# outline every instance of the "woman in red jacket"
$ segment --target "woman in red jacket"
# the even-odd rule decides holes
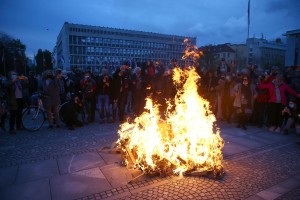
[[[257,87],[260,89],[268,89],[269,98],[268,103],[269,101],[269,112],[268,116],[270,128],[269,130],[271,131],[280,132],[280,129],[282,121],[282,117],[281,112],[286,104],[286,92],[296,97],[300,97],[300,94],[298,94],[286,84],[283,81],[283,76],[280,74],[278,74],[275,79],[271,82],[266,84],[261,84]]]

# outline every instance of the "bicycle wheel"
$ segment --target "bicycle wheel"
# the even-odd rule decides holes
[[[44,111],[37,106],[30,106],[23,111],[22,116],[22,123],[25,130],[30,131],[36,131],[40,129],[43,125],[46,119]]]
[[[69,103],[69,101],[68,101],[64,102],[64,103],[60,105],[59,110],[59,115],[61,122],[65,123],[64,116],[64,112],[67,112],[66,107],[67,103]]]

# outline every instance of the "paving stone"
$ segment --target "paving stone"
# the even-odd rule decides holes
[[[110,177],[119,176],[114,172],[110,175],[110,169],[104,174],[98,169],[111,164],[118,165],[116,157],[98,151],[104,146],[109,146],[117,137],[117,131],[118,125],[111,125],[107,124],[101,125],[94,123],[71,132],[63,128],[58,130],[52,131],[45,130],[34,133],[17,134],[16,137],[0,136],[0,173],[5,167],[37,163],[51,159],[58,159],[61,174],[52,176],[50,183],[53,199],[94,199],[98,198],[145,199],[185,199],[190,196],[199,199],[245,199],[254,197],[261,198],[257,194],[263,191],[267,191],[269,196],[273,193],[281,193],[279,199],[298,199],[300,190],[294,182],[284,182],[292,178],[299,182],[300,164],[300,148],[293,143],[300,139],[292,134],[286,136],[249,126],[247,131],[235,128],[230,125],[221,125],[221,134],[229,143],[224,144],[224,167],[226,174],[219,181],[208,177],[184,177],[180,179],[156,177],[149,180],[139,179],[132,184],[124,185],[121,191],[114,187],[114,183],[107,181],[104,176]],[[6,184],[1,192],[17,185],[10,186]],[[31,195],[39,197],[38,191]],[[9,178],[7,183],[15,184]],[[140,171],[136,174],[129,172],[134,176],[139,175]],[[99,163],[99,156],[104,164]],[[15,174],[13,170],[7,174]],[[288,191],[283,195],[285,187]],[[72,162],[72,155],[75,155]],[[70,167],[69,163],[73,163]]]
[[[249,150],[249,148],[239,144],[237,144],[233,142],[226,142],[223,148],[223,150],[222,150],[224,155],[231,155],[242,152],[243,151]]]
[[[82,197],[99,192],[111,189],[111,186],[102,173],[99,168],[92,168],[94,169],[89,169],[74,173],[64,175],[51,178],[50,180],[51,188],[52,200],[73,199]]]
[[[281,195],[276,192],[273,192],[265,190],[265,191],[260,192],[256,194],[258,196],[263,198],[264,199],[269,200],[274,199],[280,196]]]
[[[298,199],[296,200],[300,199],[300,187],[297,188],[292,190],[277,198],[275,199],[278,200],[291,200]]]
[[[18,169],[17,165],[12,167],[6,168],[0,168],[0,188],[9,186],[13,184],[14,184],[16,177]]]
[[[99,154],[105,162],[107,164],[118,164],[120,165],[122,160],[121,157],[121,155],[117,153],[101,152],[100,150]]]
[[[82,170],[91,168],[104,166],[105,164],[104,160],[101,158],[97,152],[88,152],[90,153],[86,153],[64,157],[58,159],[59,170],[61,174],[65,174],[75,172]]]
[[[3,200],[51,200],[50,189],[49,183],[49,179],[40,179],[42,180],[33,181],[13,186],[0,190],[0,199]]]
[[[59,174],[56,160],[44,160],[46,161],[42,161],[29,164],[20,165],[16,181],[18,183],[22,183],[34,180],[42,179],[43,178],[47,178],[58,175]]]
[[[265,145],[265,143],[259,142],[252,139],[241,137],[233,137],[235,138],[231,138],[228,140],[230,145],[230,142],[235,142],[233,143],[237,144],[250,148],[255,148],[260,147]]]

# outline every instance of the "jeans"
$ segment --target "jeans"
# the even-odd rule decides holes
[[[16,127],[17,129],[21,128],[22,120],[22,116],[23,102],[23,98],[18,98],[17,100],[16,98],[17,104],[17,110],[10,110],[10,116],[9,120],[10,130],[14,130],[14,126],[16,123]]]
[[[105,118],[109,119],[110,115],[109,106],[109,95],[98,95],[97,103],[100,114],[100,118],[103,120],[105,116],[107,117]]]

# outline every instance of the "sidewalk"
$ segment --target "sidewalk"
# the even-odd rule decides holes
[[[225,174],[221,180],[215,180],[203,177],[179,177],[175,176],[162,178],[142,176],[131,184],[127,183],[140,174],[140,170],[129,170],[121,165],[120,155],[101,151],[101,147],[108,146],[117,138],[116,126],[108,125],[100,130],[102,134],[98,133],[100,124],[89,127],[85,127],[70,135],[66,130],[60,130],[60,133],[55,133],[59,140],[51,140],[53,133],[40,134],[37,139],[21,156],[31,155],[30,149],[35,147],[34,154],[39,155],[40,151],[51,151],[51,147],[55,151],[61,153],[60,156],[51,156],[39,160],[29,159],[21,163],[15,161],[9,165],[3,165],[8,161],[16,158],[3,155],[11,147],[11,152],[20,150],[16,146],[0,145],[2,169],[0,167],[0,199],[4,200],[9,199],[28,199],[33,200],[50,199],[54,200],[67,199],[113,199],[120,198],[137,199],[141,198],[146,199],[158,198],[167,199],[177,198],[182,199],[229,198],[236,199],[275,199],[285,195],[295,196],[295,199],[299,198],[300,179],[300,147],[294,143],[300,141],[300,137],[294,134],[286,136],[278,133],[271,133],[266,130],[252,127],[245,131],[226,124],[221,124],[221,135],[225,142],[225,146],[223,150]],[[28,133],[24,132],[19,138],[28,137]],[[68,145],[61,149],[60,144]]]

